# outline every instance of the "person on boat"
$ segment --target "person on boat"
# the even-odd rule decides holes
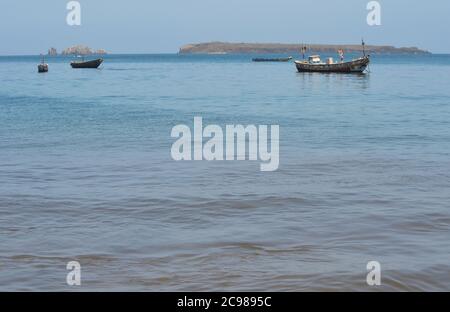
[[[339,49],[338,51],[338,55],[339,53],[341,63],[345,62],[344,61],[344,51],[343,49]]]
[[[304,60],[305,58],[305,54],[307,50],[307,47],[306,46],[302,46],[301,51],[303,58]]]

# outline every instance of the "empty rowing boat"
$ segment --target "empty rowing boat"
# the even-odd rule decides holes
[[[88,68],[95,69],[97,68],[102,64],[103,60],[104,59],[97,59],[95,60],[87,61],[81,60],[83,61],[74,61],[70,63],[71,67],[76,69],[83,68]]]
[[[287,57],[285,58],[255,58],[254,57],[253,62],[287,62],[293,59],[293,57]]]

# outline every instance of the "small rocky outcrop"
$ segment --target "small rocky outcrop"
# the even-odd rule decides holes
[[[56,48],[53,48],[53,47],[49,49],[48,52],[48,56],[57,56],[58,54]]]
[[[67,48],[62,51],[62,55],[92,55],[94,54],[99,55],[103,55],[107,54],[106,50],[102,49],[96,50],[94,50],[87,46],[83,45],[78,45],[71,47]]]

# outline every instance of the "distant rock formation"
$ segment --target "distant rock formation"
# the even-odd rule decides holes
[[[58,54],[56,48],[53,48],[53,47],[49,49],[48,52],[48,56],[57,56]]]
[[[86,46],[79,45],[71,47],[65,49],[62,51],[62,55],[88,55],[92,54],[92,50],[88,47]]]
[[[100,50],[95,51],[95,54],[100,55],[106,55],[107,53],[107,51],[103,49],[98,49]]]
[[[97,50],[93,50],[87,46],[81,45],[77,45],[72,47],[67,48],[62,51],[62,55],[93,55],[91,54],[104,55],[108,53],[105,50],[101,49]]]
[[[264,44],[258,43],[238,43],[216,42],[208,42],[210,43],[189,44],[182,47],[179,52],[181,54],[247,54],[299,54],[302,47],[307,46],[307,53],[335,53],[337,50],[342,49],[347,53],[357,52],[362,53],[362,45],[336,45],[314,44],[282,44],[268,43]],[[367,53],[374,54],[429,54],[430,52],[413,47],[397,48],[393,46],[384,46],[366,45],[365,48]]]

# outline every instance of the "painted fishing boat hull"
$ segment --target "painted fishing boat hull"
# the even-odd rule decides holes
[[[370,56],[366,56],[348,62],[328,64],[320,63],[322,64],[312,64],[306,61],[295,61],[298,72],[310,72],[333,73],[363,73],[366,69],[370,62]]]
[[[95,69],[99,67],[102,64],[103,60],[104,59],[95,59],[97,60],[86,61],[78,62],[80,61],[75,61],[70,63],[71,67],[76,69],[83,68],[88,68]]]

